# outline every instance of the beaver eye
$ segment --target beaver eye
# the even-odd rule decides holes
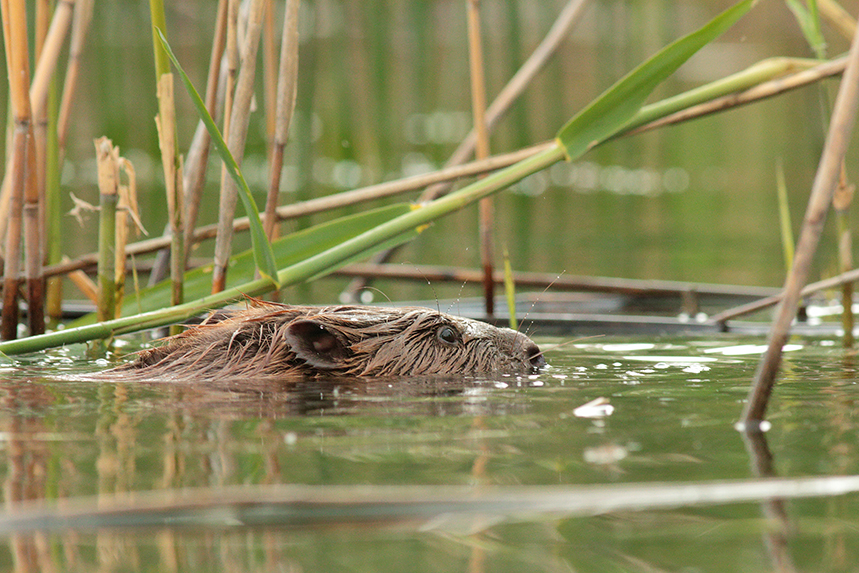
[[[455,344],[458,342],[459,338],[458,334],[454,328],[445,324],[438,329],[437,334],[438,339],[445,343],[450,344]]]

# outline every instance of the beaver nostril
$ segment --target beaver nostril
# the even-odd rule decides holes
[[[540,349],[536,344],[530,343],[525,347],[525,352],[528,361],[535,370],[539,370],[545,366],[546,366],[546,362]]]

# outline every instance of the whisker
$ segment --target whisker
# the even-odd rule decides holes
[[[547,352],[554,351],[558,349],[562,348],[570,344],[576,343],[585,340],[596,338],[601,338],[606,335],[601,334],[582,337],[562,342],[551,346],[542,350],[534,355],[534,357],[543,356]]]
[[[378,293],[386,299],[389,304],[393,304],[393,301],[389,298],[385,292],[378,288],[371,286],[366,286],[362,289],[360,290],[367,291],[374,291]]]
[[[459,306],[462,297],[462,293],[468,281],[463,281],[461,285],[458,293],[456,298],[447,309],[445,312],[450,313],[454,305],[457,305],[457,313],[461,315],[461,309]]]
[[[427,283],[430,287],[434,295],[436,304],[436,309],[439,314],[442,314],[440,310],[439,299],[438,294],[433,285],[427,276],[422,272],[420,268],[413,264],[413,269],[419,272],[423,278]]]
[[[520,329],[540,299],[537,297],[531,304],[528,310],[520,321],[519,325]],[[563,270],[541,291],[540,295],[544,294],[567,272]],[[526,330],[523,334],[529,335],[529,330]],[[519,330],[517,328],[517,333]]]

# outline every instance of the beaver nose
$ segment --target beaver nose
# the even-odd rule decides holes
[[[528,361],[535,370],[539,370],[545,366],[546,366],[546,362],[541,351],[537,345],[532,342],[525,346],[525,354]]]

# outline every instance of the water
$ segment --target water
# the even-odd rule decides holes
[[[430,497],[437,487],[493,489],[700,483],[747,479],[765,472],[735,427],[758,359],[762,338],[727,336],[696,338],[607,337],[580,341],[548,355],[553,368],[534,378],[297,384],[290,387],[244,381],[218,386],[98,382],[80,376],[115,362],[76,346],[32,356],[0,372],[0,461],[4,501],[69,499],[88,512],[115,503],[141,507],[119,513],[126,527],[108,527],[105,514],[71,520],[80,529],[56,528],[2,534],[0,570],[33,571],[770,571],[849,571],[859,560],[856,495],[774,503],[753,502],[615,511],[597,515],[502,513],[497,521],[436,502],[421,519],[355,523],[356,506],[318,509],[313,527],[274,514],[277,485],[299,484],[357,496],[368,485],[382,498],[407,485]],[[572,165],[562,164],[525,180],[497,196],[497,244],[508,248],[514,270],[769,286],[781,284],[784,275],[774,185],[778,166],[783,164],[794,222],[800,221],[825,133],[820,104],[826,90],[808,88],[752,106],[602,146]],[[281,204],[438,168],[470,127],[465,16],[461,1],[392,3],[329,0],[303,3],[298,101],[284,170]],[[156,109],[151,40],[145,4],[122,1],[96,10],[66,152],[62,189],[97,203],[92,139],[108,135],[136,166],[144,226],[158,234],[166,219],[154,123]],[[728,6],[724,0],[593,0],[584,19],[493,135],[492,152],[508,151],[545,140],[595,96],[653,52]],[[855,407],[856,361],[835,339],[794,339],[769,411],[772,474],[794,478],[859,473]],[[732,30],[683,67],[654,97],[661,98],[701,85],[771,56],[809,56],[808,46],[783,2],[762,2]],[[493,97],[548,30],[565,1],[519,2],[484,2],[488,93]],[[397,258],[406,265],[433,263],[478,267],[476,213],[466,210],[430,227]],[[204,78],[216,5],[187,6],[167,5],[170,41],[199,88]],[[261,110],[253,117],[243,167],[260,205],[267,184],[265,130]],[[375,284],[390,299],[464,297],[478,292],[478,285],[407,285],[388,281]],[[97,224],[64,218],[63,251],[72,258],[95,249]],[[333,303],[346,280],[328,280],[285,292],[291,303]],[[180,93],[178,138],[185,153],[198,117]],[[239,514],[217,502],[235,495],[260,495],[262,514]],[[219,168],[213,161],[199,224],[214,222]],[[835,239],[829,227],[811,278],[833,273]],[[581,418],[576,409],[602,396],[613,409],[609,416]],[[178,496],[210,503],[202,514],[163,506]],[[845,50],[846,42],[826,29],[831,54]],[[141,527],[150,518],[176,525]],[[67,282],[67,297],[81,298]],[[194,256],[212,252],[207,243]]]
[[[196,487],[196,496],[215,496],[215,506],[203,520],[164,513],[178,526],[65,530],[9,535],[0,551],[0,569],[34,570],[323,571],[595,571],[618,570],[747,571],[772,570],[774,559],[789,560],[799,571],[851,570],[859,556],[855,495],[787,501],[784,522],[769,518],[771,504],[747,503],[620,511],[594,516],[503,514],[501,520],[479,519],[442,504],[416,520],[351,522],[354,507],[326,508],[327,521],[301,526],[280,515],[238,518],[218,507],[219,495],[259,491],[261,498],[275,485],[344,486],[347,499],[366,485],[393,496],[384,486],[425,486],[425,496],[441,486],[498,487],[674,483],[748,479],[757,475],[751,451],[734,427],[759,356],[761,339],[726,335],[706,338],[605,338],[583,341],[549,353],[551,368],[537,376],[473,380],[309,381],[291,386],[237,381],[210,388],[192,384],[97,382],[80,375],[98,367],[78,347],[41,354],[3,374],[0,415],[5,500],[79,498],[78,506],[91,511],[113,500],[152,508],[145,498]],[[855,415],[856,365],[835,339],[806,338],[793,341],[770,411],[772,429],[766,434],[775,476],[790,477],[859,473]],[[577,408],[601,396],[614,408],[585,418]],[[145,515],[125,512],[124,525],[145,524]],[[540,339],[542,347],[557,341]]]

